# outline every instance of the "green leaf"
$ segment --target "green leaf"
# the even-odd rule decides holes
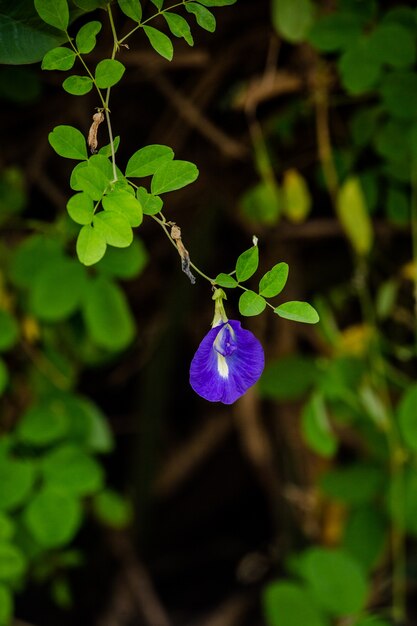
[[[9,375],[7,367],[3,360],[0,357],[0,396],[4,393],[6,389],[9,382]]]
[[[13,597],[11,592],[7,586],[0,584],[0,624],[6,626],[11,622],[13,615],[14,610]]]
[[[276,265],[261,278],[259,285],[259,293],[260,295],[268,298],[276,296],[283,290],[287,281],[289,270],[288,263],[282,262]]]
[[[158,168],[166,161],[171,161],[174,157],[174,153],[170,147],[162,145],[157,144],[146,146],[136,151],[128,161],[125,173],[126,177],[143,177],[155,174]]]
[[[305,588],[298,584],[284,581],[274,581],[267,585],[263,593],[263,604],[266,621],[268,626],[328,626],[328,621],[322,614]]]
[[[323,52],[333,52],[346,49],[360,36],[363,26],[360,17],[352,13],[336,11],[338,12],[323,16],[314,23],[308,35],[309,42],[317,49]]]
[[[87,193],[93,200],[97,201],[101,199],[107,189],[110,185],[110,181],[106,176],[101,169],[100,169],[90,162],[82,165],[84,166],[77,171],[76,180],[78,189]]]
[[[4,513],[0,512],[0,541],[10,540],[14,536],[16,528],[15,524],[10,516]],[[1,618],[0,623],[1,625]]]
[[[417,105],[417,74],[413,72],[398,71],[386,75],[380,89],[383,104],[388,112],[394,117],[401,119],[410,120],[414,118]]]
[[[63,43],[66,39],[65,34],[47,25],[39,17],[32,2],[28,1],[24,3],[13,0],[2,0],[0,18],[0,63],[18,65],[39,62],[47,51]]]
[[[373,233],[371,221],[368,213],[360,183],[358,179],[351,177],[346,180],[340,189],[337,200],[337,209],[339,218],[343,228],[353,247],[357,253],[363,255],[368,253],[372,247],[373,237]]]
[[[262,181],[246,191],[240,199],[241,210],[244,216],[253,222],[268,225],[272,225],[277,223],[279,219],[282,206],[282,202],[281,195],[276,184],[269,184]]]
[[[263,374],[259,382],[259,391],[262,396],[275,399],[279,401],[288,401],[297,400],[303,397],[317,381],[318,377],[318,370],[314,360],[310,358],[292,355],[279,359],[267,365]]]
[[[94,212],[94,203],[90,196],[84,192],[82,192],[74,195],[70,198],[67,204],[67,211],[71,218],[77,223],[83,225],[90,224],[93,218]]]
[[[98,264],[96,270],[109,277],[115,277],[123,279],[130,279],[135,277],[142,272],[148,261],[148,254],[141,240],[135,238],[128,248],[109,248],[104,258]]]
[[[69,22],[69,12],[67,0],[55,0],[52,2],[49,0],[34,0],[35,9],[44,22],[60,30],[65,31],[67,30]]]
[[[405,445],[412,451],[417,451],[417,413],[416,409],[417,405],[417,383],[408,388],[401,399],[398,409],[398,422]]]
[[[383,552],[386,545],[388,528],[387,521],[383,514],[376,508],[366,506],[351,511],[344,530],[343,541],[343,549],[354,557],[356,561],[362,565],[365,570],[368,570],[377,564]]]
[[[173,57],[173,46],[171,41],[167,35],[156,29],[152,27],[148,26],[143,26],[143,29],[151,45],[156,52],[163,57],[169,61],[171,61]]]
[[[381,63],[375,59],[368,37],[362,37],[353,42],[346,50],[339,60],[338,65],[342,83],[349,93],[355,95],[364,93],[374,88],[377,84],[381,76]]]
[[[0,542],[0,582],[13,582],[19,579],[26,569],[26,562],[24,556],[16,546],[6,542]]]
[[[363,572],[359,565],[347,554],[341,550],[318,548],[309,549],[303,556],[302,573],[309,585],[313,597],[319,605],[335,616],[343,616],[357,613],[364,607],[368,591],[367,582]]]
[[[0,491],[0,510],[7,511],[13,510],[25,502],[31,491],[35,477],[35,473],[32,464],[27,461],[16,460],[8,457],[2,454],[0,457],[0,483],[2,487]]]
[[[215,279],[215,283],[221,287],[229,288],[233,288],[237,286],[237,281],[233,277],[228,274],[223,273],[219,273]]]
[[[15,346],[18,340],[19,332],[19,328],[17,323],[14,317],[8,312],[4,310],[0,309],[0,352],[9,350]]]
[[[133,512],[130,503],[118,494],[118,493],[111,490],[107,490],[98,494],[94,497],[93,504],[94,511],[98,519],[103,523],[113,528],[122,529],[129,525],[133,517]]]
[[[305,40],[313,23],[314,15],[314,6],[310,0],[272,0],[272,23],[278,33],[285,39],[292,43],[298,43]]]
[[[194,14],[197,22],[200,27],[210,32],[214,32],[216,28],[216,20],[213,14],[205,7],[195,2],[190,2],[185,5],[186,10],[190,13]]]
[[[84,496],[92,494],[98,491],[103,486],[103,471],[100,465],[89,455],[76,446],[68,445],[64,445],[53,450],[43,458],[41,465],[41,471],[48,486],[56,488],[62,492],[74,496]]]
[[[258,267],[259,261],[259,252],[258,247],[255,245],[249,249],[244,252],[238,257],[236,265],[236,277],[239,282],[243,282],[249,279],[256,271]]]
[[[84,317],[87,329],[93,340],[97,345],[109,350],[120,350],[126,348],[133,338],[135,333],[134,321],[124,294],[118,286],[104,277],[98,277],[91,286],[84,302]]]
[[[163,15],[165,19],[172,34],[177,37],[183,37],[190,46],[194,46],[194,41],[192,35],[188,22],[182,16],[172,13],[168,12],[164,12]]]
[[[373,54],[378,61],[397,68],[402,68],[414,65],[416,58],[416,48],[415,39],[412,33],[407,28],[395,23],[379,23],[370,36],[370,44]]]
[[[139,0],[117,0],[120,9],[126,16],[139,23],[142,17],[142,9],[141,4]]]
[[[27,507],[24,512],[24,520],[28,529],[36,541],[44,548],[53,548],[63,546],[70,542],[77,532],[82,520],[82,510],[79,500],[55,488],[46,485],[36,494]]]
[[[100,61],[96,67],[95,76],[96,84],[100,89],[112,87],[120,81],[125,71],[125,66],[120,62],[114,59],[105,59]]]
[[[97,21],[92,21],[83,25],[78,32],[76,36],[76,46],[78,50],[81,54],[88,54],[95,48],[96,44],[96,38],[97,34],[101,31],[102,26],[101,22]]]
[[[314,452],[324,457],[330,457],[334,455],[337,450],[338,443],[334,433],[331,428],[325,404],[323,398],[320,394],[314,394],[308,403],[304,406],[302,414],[302,433],[306,442]]]
[[[139,226],[142,222],[143,216],[141,204],[134,195],[126,191],[111,191],[103,198],[102,203],[105,210],[119,212],[126,217],[129,222],[130,226],[135,227]]]
[[[98,262],[105,254],[107,245],[104,236],[91,225],[85,225],[81,229],[77,239],[76,248],[77,254],[80,262],[87,266],[90,266]]]
[[[355,463],[353,465],[332,470],[323,476],[320,482],[321,488],[326,495],[336,500],[350,505],[369,504],[381,490],[385,480],[384,476],[379,468],[373,465],[366,463]]]
[[[291,301],[282,304],[275,308],[274,312],[282,318],[294,321],[312,324],[319,322],[319,316],[316,310],[308,302]]]
[[[103,156],[109,158],[112,156],[111,144],[106,144],[106,145],[100,148],[98,152],[98,156]],[[120,136],[116,136],[113,141],[114,151],[116,153],[120,144]]]
[[[85,411],[85,415],[88,426],[88,435],[85,442],[88,449],[92,452],[100,454],[110,453],[114,447],[114,439],[108,423],[105,417],[95,404],[85,398],[82,399]]]
[[[133,234],[132,229],[127,218],[118,211],[107,210],[96,214],[93,221],[94,227],[104,238],[107,244],[117,247],[126,247],[130,245],[133,239]]]
[[[75,52],[69,48],[63,47],[57,47],[47,52],[43,58],[41,68],[44,70],[60,70],[65,71],[70,69],[73,67],[76,57]]]
[[[282,190],[283,194],[282,203],[282,210],[284,215],[293,223],[299,223],[304,221],[310,212],[312,200],[307,184],[305,180],[296,169],[291,169],[284,172]]]
[[[62,438],[68,433],[70,422],[70,417],[67,413],[63,404],[57,397],[50,401],[44,401],[34,405],[27,409],[19,422],[17,429],[17,437],[19,441],[30,446],[39,447],[47,446]]]
[[[266,307],[266,303],[265,299],[261,296],[252,291],[248,290],[249,291],[244,291],[239,300],[239,311],[242,315],[247,316],[254,316],[259,314],[263,312]]]
[[[192,183],[198,178],[199,172],[195,164],[187,161],[176,160],[172,161],[164,161],[158,168],[153,176],[151,184],[151,191],[153,195],[158,195],[182,188]]]
[[[164,0],[151,0],[151,2],[155,5],[159,12],[162,8]]]
[[[72,75],[67,78],[63,81],[62,86],[64,90],[72,95],[82,96],[91,91],[93,87],[93,83],[92,79],[87,76]]]
[[[1,220],[6,219],[8,215],[20,213],[27,205],[26,181],[22,171],[22,170],[14,166],[3,168],[0,174],[0,215],[2,215]]]
[[[44,321],[55,322],[65,319],[74,313],[79,307],[84,294],[87,288],[87,275],[85,269],[75,260],[65,258],[51,266],[45,268],[36,276],[31,287],[30,296],[30,306],[35,316]]]
[[[24,240],[22,244],[17,248],[12,259],[10,270],[10,276],[12,283],[20,288],[26,288],[30,286],[35,278],[44,268],[54,264],[58,260],[63,259],[62,247],[62,243],[53,238],[42,235],[33,235]]]
[[[163,200],[159,196],[155,196],[147,192],[147,190],[143,187],[139,187],[137,190],[137,197],[142,207],[143,213],[147,215],[154,215],[160,212],[163,206]]]
[[[49,133],[48,138],[50,144],[57,154],[63,157],[78,160],[84,160],[88,158],[85,138],[79,130],[71,126],[61,125],[54,128],[52,132]]]

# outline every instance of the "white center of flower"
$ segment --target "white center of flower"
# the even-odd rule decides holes
[[[219,353],[217,353],[217,367],[219,375],[223,378],[228,378],[229,372],[229,368],[225,357]]]

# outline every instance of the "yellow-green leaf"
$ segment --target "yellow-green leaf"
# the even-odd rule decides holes
[[[338,215],[343,228],[352,246],[358,254],[362,255],[366,254],[370,251],[373,240],[373,233],[371,221],[368,213],[365,199],[361,185],[357,178],[352,177],[346,180],[339,192],[337,204]]]
[[[289,169],[284,173],[283,180],[283,203],[282,210],[286,217],[291,221],[297,223],[303,222],[310,212],[311,206],[311,196],[306,181],[296,169]]]

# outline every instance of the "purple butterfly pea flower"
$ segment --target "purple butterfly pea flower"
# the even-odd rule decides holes
[[[227,404],[232,404],[257,382],[264,368],[264,352],[260,343],[251,332],[242,328],[240,322],[235,320],[228,320],[224,310],[222,300],[226,296],[222,290],[217,289],[214,296],[216,307],[213,323],[213,328],[209,331],[200,344],[193,358],[190,369],[190,383],[195,392],[209,401]]]

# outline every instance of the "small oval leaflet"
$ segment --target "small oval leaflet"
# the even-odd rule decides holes
[[[143,213],[147,215],[155,215],[160,212],[163,206],[163,200],[159,196],[155,196],[147,192],[147,190],[143,187],[139,187],[137,190],[137,197],[142,207]]]
[[[194,41],[192,35],[188,22],[181,16],[174,13],[164,12],[163,15],[172,34],[177,37],[183,37],[190,46],[194,46]]]
[[[104,59],[98,63],[95,72],[95,77],[96,83],[99,88],[108,88],[113,86],[119,82],[125,71],[125,65],[114,59]]]
[[[47,136],[50,144],[57,154],[63,157],[78,160],[84,160],[88,158],[86,143],[86,141],[82,133],[77,129],[71,126],[65,125],[61,125],[54,128],[52,132]]]
[[[104,256],[107,245],[104,236],[89,224],[84,226],[80,231],[77,239],[76,248],[77,254],[80,262],[87,266],[95,264]]]
[[[190,2],[184,5],[188,12],[194,14],[194,15],[199,26],[209,32],[214,32],[216,28],[216,20],[213,14],[206,7],[196,3],[197,2]]]
[[[282,318],[294,321],[313,324],[317,323],[319,320],[319,315],[312,305],[306,302],[295,301],[291,301],[282,304],[275,308],[274,312]]]
[[[263,297],[250,290],[243,293],[240,297],[239,302],[239,310],[242,315],[247,316],[254,316],[259,314],[263,312],[266,306],[266,302]]]
[[[67,29],[69,22],[69,10],[67,0],[55,0],[52,2],[49,0],[35,0],[34,4],[37,12],[43,21],[52,26],[60,30],[64,31]]]
[[[45,70],[58,70],[65,71],[70,69],[73,67],[76,57],[75,52],[69,48],[63,47],[57,47],[47,52],[42,61],[41,68]]]
[[[238,257],[236,265],[236,277],[239,282],[243,282],[250,278],[256,271],[258,267],[259,261],[259,250],[257,246],[253,246],[244,252]]]
[[[72,95],[76,95],[80,96],[84,95],[92,90],[93,86],[93,82],[91,78],[87,76],[83,76],[73,75],[66,78],[62,84],[63,89]]]
[[[287,281],[289,270],[288,263],[282,262],[276,265],[261,278],[259,285],[259,293],[260,295],[268,298],[276,296],[283,290]]]
[[[76,36],[76,45],[80,53],[87,54],[91,52],[94,48],[96,44],[96,38],[97,34],[101,31],[102,26],[101,22],[95,21],[91,21],[81,27]]]
[[[124,293],[114,282],[104,277],[98,277],[90,287],[83,309],[85,322],[93,341],[99,346],[108,350],[115,351],[123,349],[131,342],[135,332],[135,324]]]
[[[111,191],[109,194],[105,195],[102,201],[103,207],[106,210],[115,211],[120,213],[128,219],[130,226],[137,227],[142,223],[143,216],[142,207],[138,199],[133,195],[127,191]]]
[[[151,191],[153,195],[157,195],[180,189],[193,182],[198,178],[199,172],[195,164],[187,161],[176,160],[174,161],[165,161],[156,171],[152,179],[151,186]]]
[[[104,238],[107,244],[117,247],[125,247],[129,246],[133,239],[133,232],[128,220],[124,215],[117,211],[110,210],[106,210],[99,213],[95,216],[93,221],[94,227]]]
[[[156,170],[166,161],[171,161],[174,157],[174,153],[171,147],[158,144],[153,144],[144,147],[136,151],[129,160],[126,167],[126,177],[144,177],[155,174]]]
[[[139,23],[142,17],[142,10],[141,3],[137,0],[117,0],[120,9],[126,16]]]
[[[221,287],[229,288],[233,288],[237,286],[237,281],[233,277],[228,274],[223,273],[219,273],[215,279],[215,283]]]
[[[171,41],[167,35],[156,29],[150,26],[143,26],[143,29],[151,45],[157,53],[169,61],[171,61],[173,57],[173,46]]]

